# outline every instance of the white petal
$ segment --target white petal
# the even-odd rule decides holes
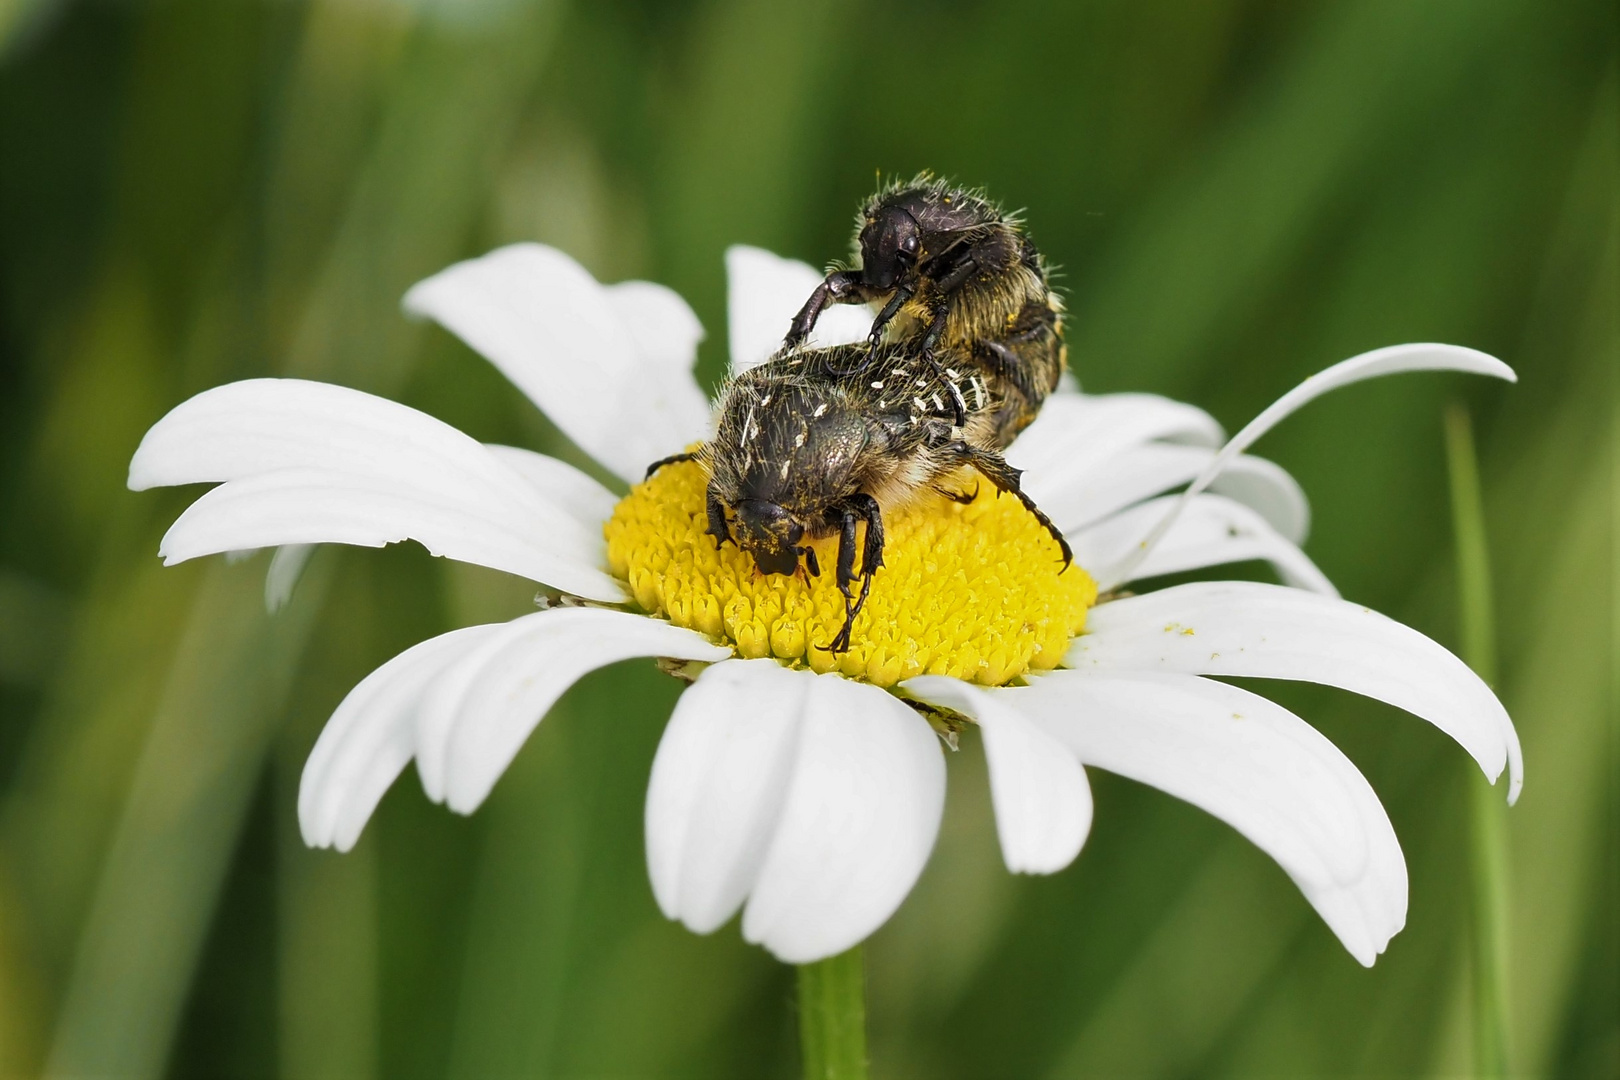
[[[1209,486],[1246,448],[1286,417],[1310,401],[1334,389],[1384,375],[1423,370],[1447,370],[1492,376],[1514,382],[1517,377],[1511,368],[1495,358],[1472,349],[1444,344],[1423,343],[1391,346],[1354,356],[1310,377],[1277,400],[1234,436],[1188,486],[1181,502],[1171,509],[1128,562],[1140,560],[1157,544],[1188,500]],[[1109,576],[1125,578],[1133,568],[1128,565],[1111,570]]]
[[[1031,687],[997,691],[1073,749],[1082,761],[1154,786],[1198,806],[1234,827],[1278,862],[1357,960],[1369,967],[1406,920],[1407,876],[1399,846],[1383,808],[1360,772],[1326,738],[1284,708],[1239,688],[1191,676],[1158,674],[1107,675],[1059,671],[1032,681]]]
[[[693,311],[677,293],[662,284],[632,280],[604,287],[608,302],[623,322],[624,327],[644,360],[690,375],[695,365],[698,344],[705,338],[704,329]]]
[[[770,839],[775,832],[793,764],[809,681],[770,659],[725,661],[707,668],[680,699],[661,740],[651,773],[645,815],[648,866],[655,896],[664,914],[698,933],[709,933],[731,919],[754,885]]]
[[[641,283],[616,291],[602,286],[574,260],[561,252],[539,244],[516,244],[452,266],[412,287],[403,301],[407,313],[437,321],[491,361],[584,450],[628,482],[640,481],[647,465],[703,437],[709,411],[706,399],[691,377],[684,353],[693,345],[692,320],[673,312],[674,295]]]
[[[1176,521],[1167,535],[1132,573],[1139,579],[1248,560],[1270,561],[1286,584],[1336,597],[1338,591],[1302,550],[1275,531],[1265,519],[1248,507],[1221,496],[1205,493],[1196,497]],[[1126,556],[1179,496],[1167,496],[1128,508],[1069,537],[1077,562],[1084,567],[1112,568],[1123,564]],[[1099,590],[1107,591],[1126,583],[1106,576],[1098,576]]]
[[[1030,479],[1067,470],[1083,474],[1124,450],[1153,441],[1162,440],[1215,448],[1223,436],[1221,427],[1206,411],[1156,395],[1130,393],[1099,395],[1059,392],[1048,398],[1037,418],[1006,451],[1009,462],[1031,474]]]
[[[411,489],[396,480],[311,469],[287,469],[221,484],[195,501],[166,532],[159,549],[167,565],[234,548],[331,542],[376,547],[413,538],[434,554],[509,572],[584,597],[609,602],[623,601],[623,588],[599,567],[605,563],[601,541],[580,535],[577,522],[558,513],[526,515],[514,504],[475,503],[476,490],[450,488],[441,478],[424,474]]]
[[[1089,614],[1087,632],[1073,642],[1064,662],[1085,671],[1167,671],[1308,681],[1342,688],[1400,707],[1434,724],[1469,751],[1493,783],[1507,763],[1510,772],[1509,801],[1516,800],[1523,780],[1519,739],[1505,710],[1490,689],[1461,660],[1419,632],[1357,604],[1278,586],[1247,582],[1210,582],[1188,584],[1098,606]]]
[[[224,481],[244,486],[211,492],[171,529],[169,555],[175,560],[217,551],[225,536],[254,535],[248,526],[256,522],[270,539],[226,544],[225,548],[336,541],[374,546],[406,538],[427,539],[413,531],[430,521],[444,554],[477,562],[477,537],[468,548],[461,539],[487,530],[489,543],[504,553],[496,566],[598,600],[619,600],[623,592],[600,568],[603,558],[600,529],[584,527],[575,516],[473,439],[434,418],[394,402],[347,388],[300,380],[258,379],[213,388],[177,406],[146,433],[131,462],[129,480],[131,488]],[[333,491],[357,491],[364,502],[347,513],[330,505]],[[342,535],[322,535],[319,525],[336,519]],[[314,502],[306,508],[298,502],[300,484]],[[255,506],[255,491],[269,501]]]
[[[573,516],[584,527],[597,532],[608,518],[619,500],[613,492],[582,471],[556,458],[525,449],[495,444],[486,444],[485,448],[499,460],[525,479],[550,501]]]
[[[1232,461],[1223,472],[1212,481],[1207,489],[1254,511],[1281,537],[1295,545],[1303,544],[1309,534],[1311,520],[1309,503],[1301,486],[1285,469],[1267,459],[1243,454]]]
[[[471,813],[483,801],[529,735],[561,695],[586,673],[615,662],[636,657],[668,657],[698,661],[718,661],[731,655],[727,649],[709,643],[698,633],[647,617],[611,610],[588,608],[556,608],[513,619],[442,673],[422,704],[417,717],[417,758],[426,791],[458,812]]]
[[[425,469],[441,472],[460,483],[504,495],[525,490],[509,470],[497,464],[481,444],[442,421],[388,399],[344,387],[306,380],[265,378],[239,381],[205,391],[175,407],[145,434],[131,461],[128,483],[133,491],[158,486],[227,481],[287,468],[321,468],[406,479]]]
[[[267,572],[265,586],[265,600],[267,611],[273,614],[281,609],[287,602],[317,544],[294,544],[276,548]]]
[[[1042,472],[1030,471],[1023,487],[1064,532],[1077,531],[1135,504],[1192,480],[1216,454],[1204,447],[1152,442],[1134,445],[1093,464],[1072,463]],[[1268,517],[1274,528],[1297,543],[1302,540],[1309,521],[1308,504],[1297,482],[1274,462],[1243,455],[1233,461],[1217,486],[1222,493],[1244,502]]]
[[[825,276],[806,263],[780,257],[764,249],[734,244],[725,253],[728,282],[728,324],[732,374],[760,364],[781,347],[792,320]],[[813,347],[824,347],[862,340],[869,334],[874,312],[864,305],[836,305],[824,309],[807,343]]]
[[[334,847],[345,852],[353,846],[384,793],[412,757],[415,749],[415,711],[427,686],[450,665],[502,629],[498,624],[462,628],[425,641],[396,656],[363,680],[343,700],[320,735],[303,770],[298,799],[299,820],[305,843],[315,847]]]
[[[763,945],[784,962],[805,963],[842,952],[871,934],[896,910],[919,876],[935,841],[943,807],[946,773],[939,743],[930,726],[902,702],[877,688],[837,677],[797,673],[809,683],[792,774],[779,821],[743,916],[743,937]]]
[[[982,730],[999,840],[1007,868],[1014,873],[1053,873],[1069,865],[1078,854],[1088,834],[1093,814],[1092,796],[1084,771],[1073,751],[1015,709],[1010,698],[994,695],[960,680],[937,676],[924,676],[902,683],[903,690],[922,700],[954,710],[974,719]]]

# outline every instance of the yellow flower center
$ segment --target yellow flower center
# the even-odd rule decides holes
[[[1029,671],[1055,668],[1097,597],[1095,582],[1077,565],[1063,571],[1056,542],[1014,497],[998,498],[994,486],[980,482],[977,499],[963,506],[928,491],[897,512],[885,512],[884,564],[874,576],[866,604],[855,621],[849,651],[835,654],[826,649],[845,622],[845,604],[835,580],[837,536],[813,541],[822,573],[811,578],[802,566],[793,576],[760,574],[751,557],[730,543],[720,549],[705,531],[705,470],[693,462],[665,467],[621,501],[605,526],[610,570],[628,584],[638,604],[651,613],[715,638],[747,658],[773,657],[823,673],[834,670],[884,687],[921,674],[947,675],[987,685],[1002,685]]]

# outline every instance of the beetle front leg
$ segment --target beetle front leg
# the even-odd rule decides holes
[[[717,550],[727,542],[735,544],[726,518],[724,505],[711,484],[706,493],[706,511],[708,522],[706,533],[716,538]]]
[[[700,452],[684,452],[659,459],[648,466],[644,475],[644,481],[651,478],[654,474],[664,467],[668,465],[698,460]]]
[[[915,292],[914,286],[901,285],[896,287],[893,294],[873,321],[868,340],[870,356],[874,355],[880,343],[887,325],[894,319],[899,312],[912,298]]]
[[[937,295],[931,300],[931,316],[929,324],[921,339],[920,350],[922,361],[928,365],[935,379],[948,382],[952,391],[951,396],[954,426],[961,428],[966,422],[965,402],[955,381],[950,379],[935,353],[935,349],[945,330],[951,305],[946,297]]]
[[[784,341],[784,348],[792,348],[802,344],[813,330],[823,310],[831,304],[859,303],[869,300],[868,290],[862,285],[859,271],[836,271],[831,273],[818,285],[802,308],[794,317]]]

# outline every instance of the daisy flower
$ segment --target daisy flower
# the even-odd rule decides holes
[[[278,546],[266,593],[284,597],[310,544],[419,542],[433,553],[522,576],[546,586],[557,601],[508,623],[463,627],[415,645],[370,674],[338,705],[305,766],[297,811],[310,845],[352,848],[385,791],[413,760],[428,796],[463,814],[476,810],[559,696],[591,669],[646,656],[687,680],[653,762],[644,818],[651,887],[664,914],[706,934],[742,912],[741,933],[787,962],[808,963],[857,945],[894,913],[921,873],[937,834],[945,795],[944,743],[974,728],[984,743],[999,843],[1011,872],[1053,873],[1075,860],[1092,822],[1087,766],[1117,772],[1191,802],[1230,824],[1278,862],[1356,959],[1370,965],[1405,921],[1406,865],[1386,813],[1364,777],[1324,736],[1275,702],[1209,676],[1304,680],[1343,688],[1401,707],[1456,739],[1492,781],[1507,767],[1511,802],[1521,785],[1518,737],[1497,698],[1460,660],[1420,633],[1340,597],[1299,546],[1309,525],[1305,498],[1286,471],[1242,452],[1268,428],[1317,395],[1358,380],[1401,371],[1448,369],[1513,379],[1507,365],[1473,350],[1441,345],[1400,345],[1355,357],[1306,380],[1229,441],[1206,412],[1153,395],[1057,392],[1006,455],[1074,549],[1075,565],[1063,574],[1044,528],[989,485],[968,505],[930,496],[887,516],[885,558],[846,654],[825,651],[845,611],[830,576],[760,576],[745,555],[704,535],[701,466],[673,465],[642,483],[645,466],[705,437],[711,410],[691,371],[703,328],[675,292],[647,282],[601,285],[562,252],[520,244],[448,268],[408,292],[406,312],[437,321],[493,362],[583,450],[632,487],[623,500],[573,466],[527,450],[483,444],[407,406],[339,386],[263,378],[213,388],[178,406],[148,432],[130,464],[131,488],[214,482],[162,539],[165,562]],[[812,268],[754,249],[728,251],[730,347],[734,371],[765,359],[820,276]],[[1200,581],[1133,596],[1120,590],[1134,580],[1251,559],[1269,561],[1285,584]],[[845,307],[827,312],[814,345],[859,340],[871,313]]]

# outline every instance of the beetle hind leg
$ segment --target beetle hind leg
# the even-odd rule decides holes
[[[1014,495],[1028,512],[1038,521],[1058,544],[1065,571],[1073,562],[1072,549],[1061,531],[1020,486],[1021,471],[1009,465],[999,453],[983,449],[958,441],[941,448],[944,459],[952,465],[970,465],[988,479],[1000,491]]]
[[[976,500],[980,489],[976,483],[972,492],[957,491],[942,485],[931,485],[936,493],[953,502],[963,505],[969,505]]]

